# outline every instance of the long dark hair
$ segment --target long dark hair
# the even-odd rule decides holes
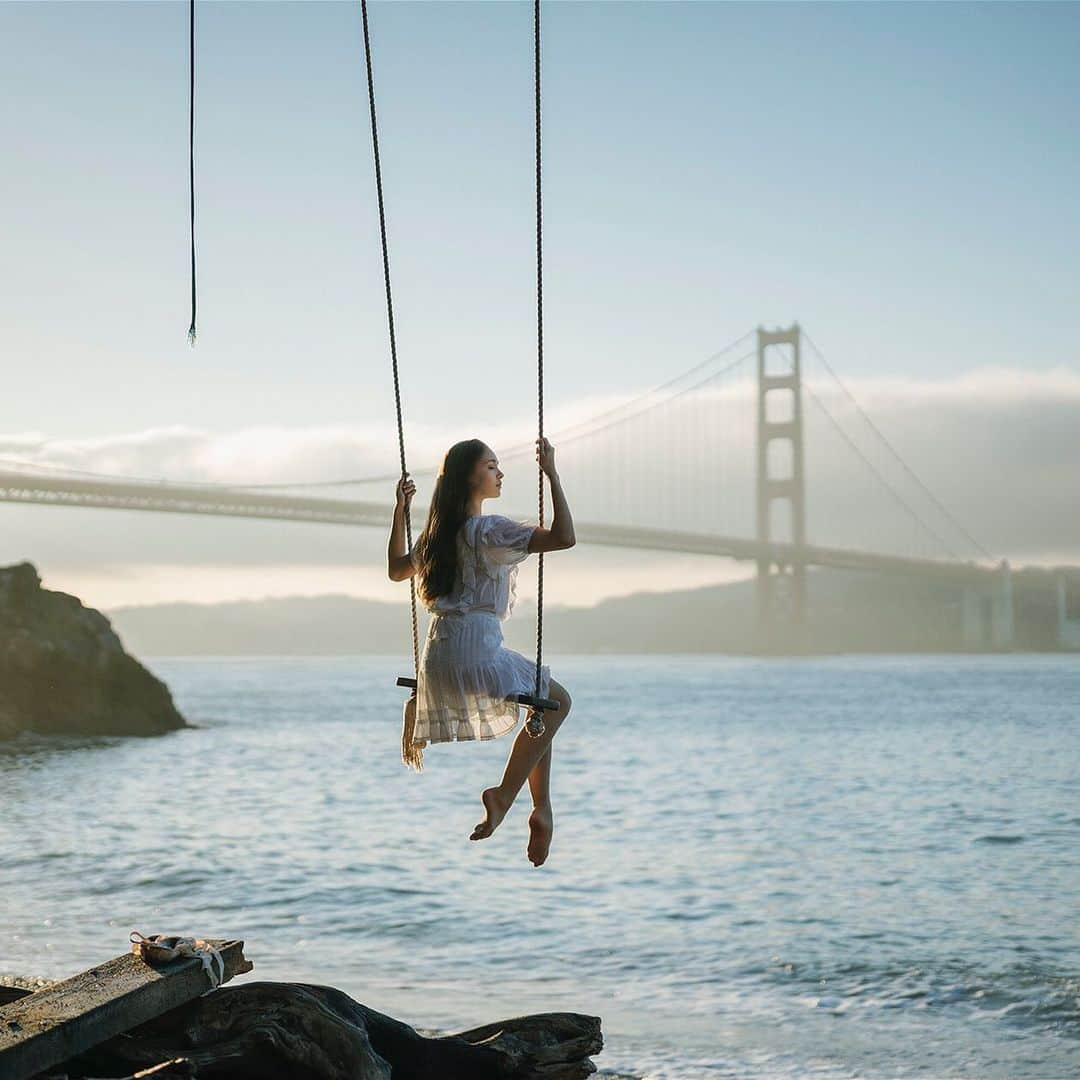
[[[418,566],[419,593],[425,604],[432,604],[437,597],[450,593],[454,586],[457,567],[457,537],[460,527],[466,518],[471,489],[469,481],[476,465],[487,448],[483,441],[474,438],[456,443],[447,451],[435,482],[426,524],[415,544]]]

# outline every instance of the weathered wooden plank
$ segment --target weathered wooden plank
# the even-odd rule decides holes
[[[204,994],[212,983],[199,958],[189,957],[153,967],[131,952],[75,976],[0,1007],[0,1074],[6,1080],[25,1080],[100,1043]],[[223,982],[254,968],[243,956],[243,940],[210,940],[210,944],[219,951],[225,964]]]

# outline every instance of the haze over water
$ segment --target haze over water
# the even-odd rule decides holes
[[[768,661],[702,657],[554,658],[553,669],[574,694],[574,711],[554,742],[553,783],[556,831],[551,859],[538,871],[525,860],[527,789],[490,841],[466,839],[480,815],[479,790],[497,779],[510,742],[434,747],[419,777],[398,764],[398,669],[389,658],[149,659],[197,729],[154,739],[21,738],[0,748],[0,972],[63,977],[126,951],[129,930],[242,937],[257,978],[326,983],[417,1026],[453,1030],[532,1011],[569,1010],[602,1015],[607,1048],[596,1060],[602,1075],[694,1080],[708,1076],[1062,1078],[1080,1072],[1080,943],[1076,929],[1080,664],[1069,656],[850,658]]]

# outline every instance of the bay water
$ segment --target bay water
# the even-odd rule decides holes
[[[602,1016],[606,1047],[595,1060],[603,1077],[956,1077],[1046,1080],[1080,1075],[1080,658],[1073,656],[742,658],[691,656],[551,657],[545,657],[575,703],[553,745],[554,844],[546,866],[526,861],[528,787],[489,840],[467,839],[482,815],[479,791],[497,781],[513,738],[428,747],[424,772],[411,774],[399,761],[402,664],[388,657],[143,658],[196,728],[154,738],[21,737],[0,747],[0,972],[62,978],[128,950],[129,930],[244,939],[254,978],[323,983],[425,1030],[455,1031],[531,1011],[577,1011]]]

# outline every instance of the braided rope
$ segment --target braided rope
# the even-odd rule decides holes
[[[403,415],[397,355],[383,189],[382,181],[368,17],[367,0],[361,0],[361,4],[370,117],[377,195],[384,279],[395,402],[401,479],[407,474],[405,449]],[[419,641],[415,574],[410,580],[410,594],[414,672],[419,680]],[[407,764],[414,764],[419,770],[422,760],[422,750],[411,743],[412,725],[406,724],[402,739],[402,759]],[[411,508],[406,500],[404,507],[407,549],[412,550]]]
[[[537,301],[538,435],[540,447],[544,436],[543,345],[543,286],[542,263],[541,96],[540,41],[540,0],[534,0],[535,149],[537,288]],[[535,696],[540,697],[543,636],[543,594],[544,554],[542,550],[538,556],[538,575]],[[545,517],[543,468],[538,464],[538,511],[539,525],[543,526]]]
[[[195,231],[194,136],[195,74],[195,0],[190,0],[189,7],[189,174],[190,196],[190,238],[191,260],[191,319],[187,336],[190,345],[194,347],[196,339],[196,264]]]

